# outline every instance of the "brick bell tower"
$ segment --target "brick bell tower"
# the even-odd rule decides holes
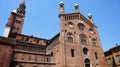
[[[21,34],[24,21],[25,17],[25,8],[26,10],[25,0],[18,6],[20,7],[12,11],[7,23],[3,34],[3,37],[12,37],[12,34],[15,34],[13,33],[17,34]]]
[[[15,9],[12,13],[11,11],[11,14],[5,27],[4,34],[3,32],[3,37],[0,37],[0,67],[10,67],[10,65],[12,58],[14,50],[16,44],[16,40],[14,38],[13,39],[11,35],[15,33],[16,34],[20,34],[21,33],[24,20],[25,16],[25,7],[26,9],[25,1],[22,1],[24,2],[19,5],[19,8]]]
[[[64,9],[64,3],[62,2],[60,2],[60,16],[59,14],[60,20],[60,47],[61,51],[60,55],[61,55],[60,67],[107,67],[105,57],[103,52],[102,47],[100,40],[99,34],[97,30],[97,28],[94,24],[94,21],[91,13],[88,14],[88,18],[84,17],[80,12],[79,9],[79,5],[77,4],[75,4],[74,9],[75,7],[75,12],[71,13],[69,13],[65,14]],[[59,67],[58,65],[57,67]]]

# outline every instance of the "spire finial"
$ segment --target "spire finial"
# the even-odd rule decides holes
[[[77,13],[79,13],[79,5],[77,3],[74,5],[75,11]]]
[[[91,23],[94,23],[94,21],[91,13],[88,13],[88,18]]]
[[[62,1],[60,1],[60,4],[64,2]]]
[[[88,13],[88,18],[91,19],[92,18],[92,14],[90,13]]]
[[[25,0],[23,0],[23,4],[25,4]]]
[[[26,8],[25,1],[26,0],[23,0],[23,1],[20,5],[19,7],[25,9]]]
[[[77,2],[75,5],[76,6],[78,6]]]
[[[60,5],[59,3],[60,7],[61,7],[65,6],[64,5],[63,1],[60,1]]]
[[[76,2],[75,7],[76,8],[80,7],[79,6]]]
[[[60,9],[60,14],[64,14],[64,5],[63,1],[60,1],[60,5],[59,3]]]

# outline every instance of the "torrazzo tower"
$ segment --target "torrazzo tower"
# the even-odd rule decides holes
[[[94,21],[91,13],[88,14],[88,19],[81,14],[79,9],[79,5],[77,4],[74,5],[75,12],[66,14],[64,11],[65,7],[63,2],[60,2],[59,6],[59,10],[60,14],[59,13],[60,25],[60,32],[55,36],[51,39],[49,40],[37,37],[25,35],[21,34],[23,25],[24,23],[25,15],[25,11],[26,5],[24,0],[19,6],[19,8],[15,9],[11,14],[7,23],[2,37],[0,37],[0,52],[1,54],[0,59],[2,59],[2,61],[0,61],[0,66],[5,67],[107,67],[106,62],[102,48],[102,46],[100,40],[99,34],[97,30],[97,26],[94,25]]]

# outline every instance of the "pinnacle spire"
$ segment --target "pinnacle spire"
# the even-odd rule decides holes
[[[64,2],[62,1],[60,1],[60,4]]]
[[[59,3],[60,9],[60,14],[64,14],[64,5],[63,1],[60,1],[60,5]]]
[[[25,4],[25,0],[23,0],[23,4]]]
[[[76,3],[74,7],[75,7],[75,12],[78,13],[79,13],[79,5]]]
[[[25,16],[25,8],[26,10],[25,0],[23,0],[23,2],[19,4],[19,7],[17,8],[17,12],[22,12]]]
[[[64,7],[64,5],[63,1],[60,1],[60,5],[59,3],[60,7]]]
[[[26,8],[25,1],[26,0],[22,0],[24,1],[19,5],[19,8],[25,9]]]
[[[88,18],[90,22],[94,23],[94,21],[91,13],[88,13]]]

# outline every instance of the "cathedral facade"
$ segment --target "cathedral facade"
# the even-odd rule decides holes
[[[100,40],[99,34],[97,30],[97,26],[94,25],[94,21],[92,15],[90,14],[88,15],[88,19],[81,14],[79,10],[79,5],[77,4],[75,4],[74,9],[75,7],[75,12],[73,13],[69,13],[65,14],[64,9],[64,3],[62,2],[61,1],[59,5],[60,7],[60,12],[59,16],[60,22],[60,32],[51,39],[50,40],[44,39],[37,37],[21,34],[23,25],[24,25],[25,13],[26,6],[25,1],[23,1],[16,10],[12,11],[4,30],[3,36],[0,37],[0,67],[107,67],[106,61],[105,58]]]

